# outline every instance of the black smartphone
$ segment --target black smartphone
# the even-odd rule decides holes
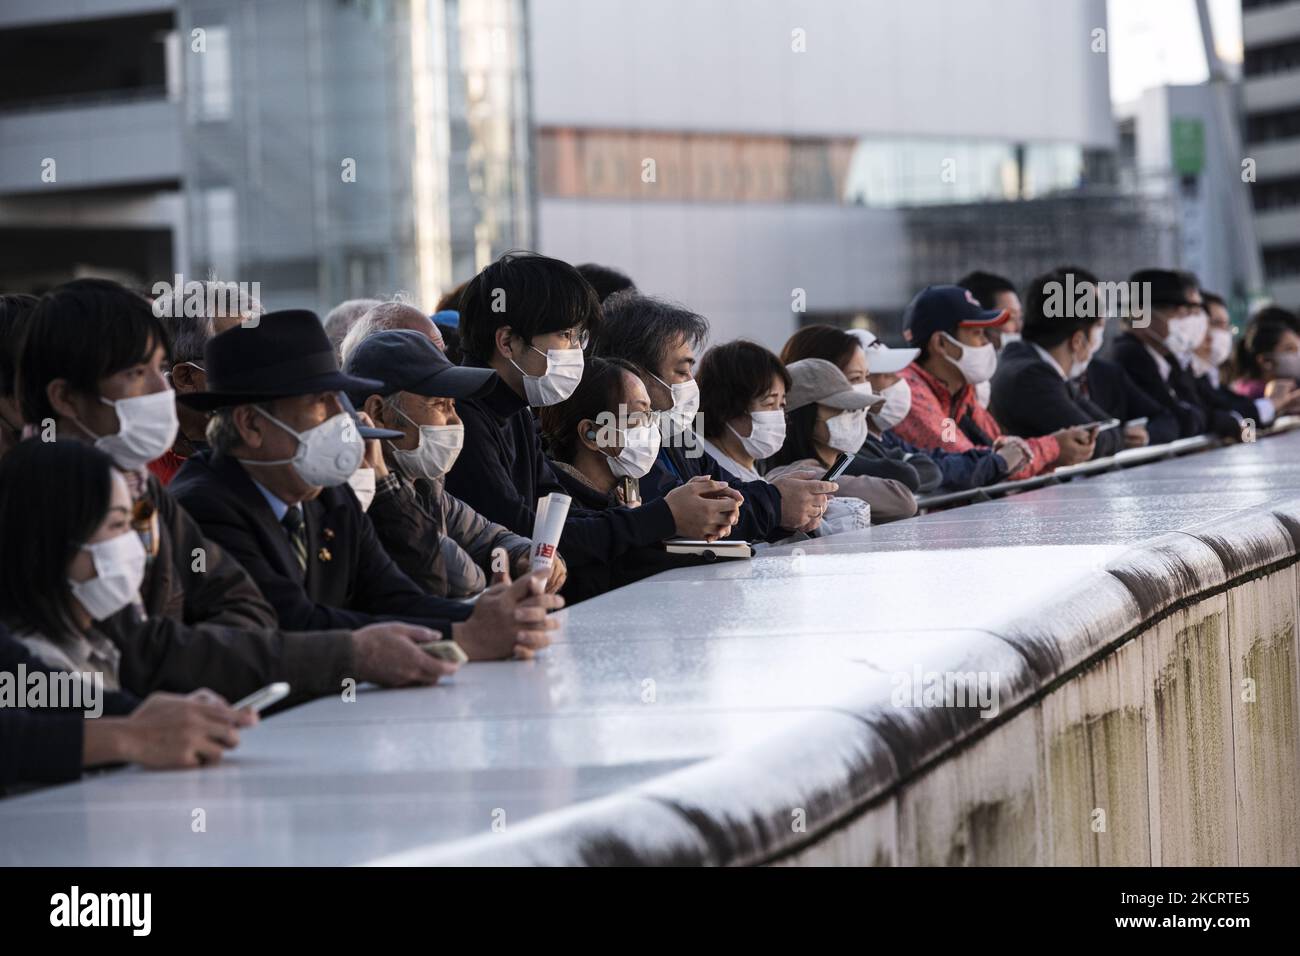
[[[832,465],[822,477],[822,481],[836,481],[845,471],[854,457],[846,453],[841,453]]]

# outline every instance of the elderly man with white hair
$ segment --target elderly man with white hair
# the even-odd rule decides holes
[[[397,330],[408,330],[416,332],[428,339],[441,351],[445,352],[445,344],[441,334],[431,317],[415,306],[401,301],[380,302],[369,310],[355,323],[344,338],[340,348],[340,364],[344,366],[361,341],[378,332]]]
[[[327,315],[323,324],[328,338],[335,351],[336,359],[340,356],[341,345],[348,332],[364,314],[374,307],[381,304],[382,300],[375,298],[358,298],[346,300],[335,306]]]

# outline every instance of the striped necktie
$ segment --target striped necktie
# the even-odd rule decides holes
[[[301,570],[305,572],[307,564],[307,539],[304,519],[300,505],[288,508],[281,522],[288,535],[296,558]]]

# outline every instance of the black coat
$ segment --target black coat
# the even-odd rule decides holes
[[[675,567],[699,565],[706,562],[703,558],[692,555],[670,554],[657,545],[645,545],[632,548],[605,562],[583,564],[569,567],[567,579],[561,593],[569,604],[574,603]],[[602,493],[561,464],[553,463],[556,477],[572,500],[570,514],[595,514],[623,507],[615,495]]]
[[[1224,413],[1221,419],[1211,416],[1203,406],[1193,376],[1181,367],[1171,353],[1164,349],[1159,349],[1171,368],[1168,380],[1162,379],[1156,362],[1142,341],[1129,331],[1118,335],[1112,347],[1113,358],[1148,397],[1172,413],[1179,423],[1179,437],[1191,437],[1211,431],[1221,435],[1225,426],[1229,435],[1239,434],[1239,427],[1231,415]]]
[[[81,711],[45,707],[40,709],[0,706],[0,788],[18,783],[50,783],[74,780],[82,774],[85,716]],[[12,674],[17,681],[19,664],[23,665],[27,674],[55,670],[33,655],[0,625],[0,672]],[[127,715],[139,701],[129,693],[106,691],[102,695],[103,716]]]
[[[276,611],[281,625],[289,630],[354,629],[382,620],[397,620],[432,627],[449,636],[451,622],[465,620],[473,608],[469,605],[428,595],[406,576],[385,552],[352,490],[346,484],[322,490],[319,496],[302,504],[307,537],[307,569],[300,569],[286,531],[239,461],[206,451],[188,458],[169,487],[210,538],[216,541],[243,565]]]
[[[993,379],[989,409],[1005,433],[1025,437],[1040,437],[1070,426],[1088,424],[1112,418],[1109,413],[1080,392],[1074,384],[1066,380],[1056,366],[1044,360],[1032,343],[1024,341],[1008,343],[1000,355],[996,374]],[[1118,428],[1100,432],[1097,436],[1094,458],[1109,457],[1124,448],[1122,431]]]
[[[120,679],[124,688],[141,697],[157,690],[184,693],[206,686],[234,701],[276,680],[290,683],[294,702],[338,690],[342,678],[354,672],[352,642],[348,631],[293,633],[280,628],[275,612],[243,566],[214,539],[205,536],[196,522],[166,489],[151,475],[144,496],[155,509],[157,553],[147,566],[140,593],[144,615],[131,605],[97,625],[121,650]]]
[[[1164,444],[1181,437],[1179,421],[1174,412],[1156,401],[1134,383],[1122,366],[1110,361],[1094,357],[1079,384],[1080,391],[1107,412],[1109,416],[1125,422],[1140,418],[1148,418],[1146,427],[1151,445]]]
[[[528,405],[499,379],[493,390],[481,398],[457,400],[457,410],[465,429],[464,445],[445,481],[446,490],[485,518],[531,539],[537,499],[554,492],[566,493],[542,451],[537,424]],[[637,509],[613,508],[602,511],[577,511],[566,519],[558,549],[570,572],[583,565],[606,563],[629,549],[649,545],[675,535],[675,522],[667,502],[647,496],[646,503]]]

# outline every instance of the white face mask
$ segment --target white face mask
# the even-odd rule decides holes
[[[1284,378],[1300,379],[1300,352],[1276,352],[1271,355],[1277,376]]]
[[[784,445],[786,434],[786,417],[784,412],[779,410],[764,410],[750,413],[751,425],[751,434],[747,436],[740,435],[729,423],[727,426],[741,443],[747,453],[757,461],[765,459],[776,453]]]
[[[156,393],[112,401],[100,396],[100,401],[114,408],[119,421],[119,431],[114,435],[97,436],[83,425],[83,429],[95,438],[94,445],[109,455],[118,467],[127,471],[137,471],[166,452],[174,443],[179,426],[173,390],[165,389]]]
[[[399,409],[394,409],[403,418],[419,429],[418,447],[410,450],[399,449],[390,444],[390,449],[396,462],[406,473],[416,478],[436,479],[448,473],[456,460],[464,442],[464,424],[440,425],[418,425]]]
[[[581,349],[551,349],[544,353],[530,344],[530,349],[545,356],[547,361],[547,371],[540,376],[530,375],[511,359],[511,363],[522,375],[526,399],[531,406],[542,407],[557,404],[567,399],[574,392],[582,377],[584,366],[584,357]]]
[[[1082,360],[1074,360],[1069,375],[1070,380],[1077,380],[1084,375],[1092,359],[1101,348],[1104,338],[1104,329],[1099,325],[1093,328],[1089,334],[1089,349],[1087,357]]]
[[[1208,318],[1203,311],[1192,315],[1168,320],[1169,330],[1164,344],[1177,355],[1184,355],[1192,351],[1202,343],[1208,330]]]
[[[672,393],[673,407],[661,416],[661,425],[667,428],[671,427],[680,432],[685,432],[691,429],[700,403],[698,384],[693,378],[685,382],[671,385],[652,373],[650,374]]]
[[[368,467],[359,468],[348,478],[347,482],[357,496],[363,512],[367,511],[375,496],[376,490],[376,482],[375,469]]]
[[[873,415],[874,422],[882,431],[890,429],[903,421],[910,412],[912,401],[912,395],[909,384],[901,377],[898,381],[882,390],[881,394],[886,398],[885,404]]]
[[[1216,328],[1210,330],[1211,343],[1210,348],[1210,364],[1216,367],[1221,366],[1231,358],[1233,347],[1233,337],[1230,329]]]
[[[91,554],[96,576],[82,582],[68,580],[73,596],[94,620],[103,621],[137,599],[144,575],[146,554],[137,532],[129,531],[109,539],[83,545],[83,549]]]
[[[626,428],[623,432],[623,447],[617,456],[606,456],[607,463],[612,473],[617,477],[627,477],[637,479],[645,476],[652,468],[658,456],[661,444],[659,427],[653,425]]]
[[[293,458],[267,461],[240,460],[247,465],[264,466],[292,464],[296,473],[306,484],[316,487],[332,487],[344,483],[358,468],[364,456],[364,445],[351,418],[347,413],[341,412],[331,417],[324,422],[301,433],[297,432],[262,409],[257,407],[258,412],[298,439],[299,444]]]
[[[964,345],[956,339],[946,333],[941,333],[948,342],[962,350],[959,359],[944,356],[948,361],[960,370],[966,382],[972,385],[979,385],[990,380],[995,372],[997,365],[997,353],[991,342],[978,347]]]
[[[847,410],[828,419],[826,423],[829,437],[827,444],[836,450],[850,454],[856,454],[865,443],[868,433],[865,410]]]

